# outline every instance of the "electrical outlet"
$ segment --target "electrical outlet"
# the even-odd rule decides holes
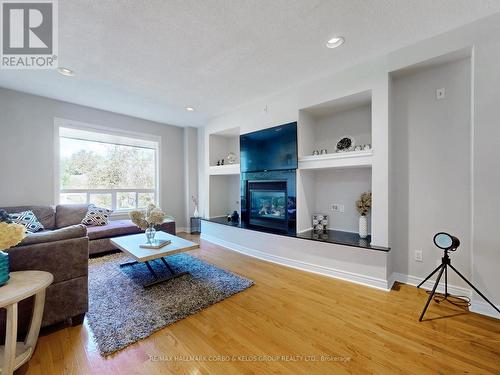
[[[423,254],[421,250],[416,250],[414,255],[415,261],[422,262],[423,262]]]
[[[445,88],[440,88],[436,90],[436,99],[441,100],[439,99],[444,99],[446,95],[446,93]]]
[[[344,205],[340,204],[333,204],[332,203],[331,208],[332,211],[341,213],[345,212],[345,208]]]

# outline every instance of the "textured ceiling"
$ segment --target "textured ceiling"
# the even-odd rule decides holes
[[[93,1],[59,1],[59,64],[74,69],[77,76],[70,78],[61,76],[54,71],[0,71],[0,86],[170,124],[196,126],[202,125],[210,118],[228,111],[237,106],[330,71],[334,71],[430,37],[500,11],[500,0],[234,0],[99,0]],[[325,42],[334,35],[345,35],[347,44],[335,50],[325,48]],[[185,112],[187,104],[196,107],[196,112]]]

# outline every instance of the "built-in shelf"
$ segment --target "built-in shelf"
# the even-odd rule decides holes
[[[217,166],[217,163],[224,161],[224,165],[228,164],[228,154],[233,153],[236,160],[239,161],[240,157],[239,142],[240,130],[237,126],[237,128],[228,129],[210,134],[209,137],[209,165],[213,167]]]
[[[240,165],[239,163],[237,164],[229,164],[218,166],[210,166],[209,169],[209,175],[239,175],[240,173]]]
[[[334,153],[329,154],[305,156],[299,157],[298,164],[299,169],[312,169],[335,168],[362,167],[370,167],[372,163],[373,150],[369,150]]]
[[[312,155],[314,151],[326,150],[332,154],[337,148],[337,144],[339,140],[346,137],[350,138],[352,142],[351,147],[370,145],[372,144],[372,133],[371,119],[372,115],[371,106],[371,102],[372,98],[371,91],[365,91],[348,96],[342,97],[320,104],[300,109],[298,119],[298,150],[299,158]]]

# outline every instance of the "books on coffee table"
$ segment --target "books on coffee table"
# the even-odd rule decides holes
[[[140,248],[149,249],[159,249],[171,243],[171,241],[169,240],[160,239],[156,239],[151,242],[152,243],[140,244],[139,246]]]

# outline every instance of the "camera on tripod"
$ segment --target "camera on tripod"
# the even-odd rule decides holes
[[[500,313],[500,310],[491,302],[469,281],[451,264],[451,260],[448,253],[450,251],[456,251],[460,245],[460,240],[456,237],[444,232],[439,232],[433,237],[434,244],[440,249],[444,250],[444,254],[442,258],[441,264],[416,287],[419,288],[430,278],[439,271],[439,273],[425,306],[420,316],[419,321],[422,321],[424,315],[433,297],[435,296],[437,287],[444,272],[445,280],[444,289],[444,296],[441,302],[445,300],[450,301],[448,297],[452,297],[448,292],[448,267],[450,268],[472,288],[477,293],[497,311]]]

